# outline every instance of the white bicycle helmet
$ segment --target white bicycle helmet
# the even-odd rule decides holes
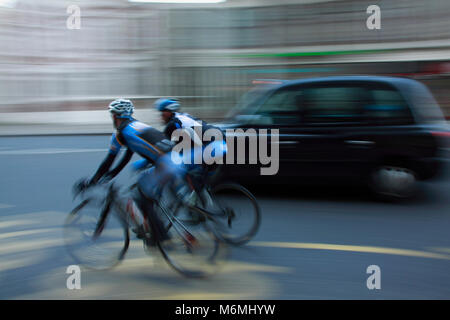
[[[118,116],[120,118],[130,118],[134,111],[134,106],[132,102],[129,100],[120,98],[113,101],[109,104],[109,111],[114,114]]]

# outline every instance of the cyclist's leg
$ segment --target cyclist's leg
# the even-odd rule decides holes
[[[220,164],[224,163],[224,158],[226,154],[227,149],[226,142],[222,140],[210,142],[200,148],[202,150],[195,149],[192,151],[191,158],[198,161],[193,162],[189,165],[185,165],[186,170],[189,176],[192,180],[194,187],[197,192],[201,191],[205,185],[207,179],[215,173]],[[202,154],[201,163],[195,157],[195,152]]]
[[[163,223],[158,215],[154,210],[154,201],[160,197],[164,186],[169,184],[182,185],[184,184],[184,177],[185,171],[183,167],[172,162],[170,153],[160,156],[154,167],[142,173],[138,183],[139,194],[137,196],[137,202],[151,224],[152,232],[162,241],[168,237]]]
[[[136,203],[149,223],[151,231],[155,238],[161,241],[165,240],[167,236],[164,225],[154,209],[154,201],[158,196],[161,188],[160,187],[163,182],[165,177],[164,173],[160,173],[160,168],[153,167],[142,174],[138,182],[138,190],[135,194],[135,199]]]
[[[204,162],[202,167],[203,173],[203,183],[204,185],[208,182],[214,181],[217,177],[219,170],[221,166],[225,161],[225,157],[227,152],[227,148],[226,141],[222,140],[214,141],[207,144],[205,148],[204,157]]]
[[[220,141],[214,141],[209,143],[206,147],[208,149],[207,153],[205,150],[205,162],[210,163],[212,162],[220,164],[224,162],[223,159],[227,152],[227,148],[226,141],[222,140],[218,140]]]
[[[221,140],[211,142],[206,145],[204,156],[204,162],[202,166],[201,188],[199,190],[199,195],[202,200],[203,205],[206,210],[210,212],[215,212],[217,209],[211,196],[206,186],[214,183],[218,177],[219,173],[220,166],[224,163],[224,159],[226,155],[227,151],[227,146],[225,141]]]
[[[156,238],[161,239],[163,234],[163,227],[162,223],[159,218],[155,215],[153,207],[153,200],[146,197],[138,187],[134,195],[134,200],[137,205],[141,211],[146,221],[148,221],[152,237],[154,239]],[[143,239],[145,236],[145,230],[143,226],[134,231],[137,233],[138,238]]]
[[[195,168],[199,166],[195,164],[194,154],[194,150],[191,150],[189,154],[185,151],[184,156],[178,153],[173,151],[170,154],[170,159],[166,159],[165,164],[170,168],[173,179],[172,180],[172,188],[177,198],[183,201],[186,201],[193,190],[194,186],[191,177],[190,172]]]

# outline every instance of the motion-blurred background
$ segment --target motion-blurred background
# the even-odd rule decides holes
[[[292,170],[285,170],[288,182],[302,181],[299,167],[310,176],[314,167],[322,178],[331,172],[341,175],[338,186],[331,185],[319,188],[264,185],[254,178],[250,191],[255,194],[263,216],[259,232],[247,246],[233,247],[222,271],[207,281],[194,281],[177,276],[157,254],[144,254],[141,241],[133,237],[125,262],[108,272],[82,271],[81,290],[68,290],[66,268],[75,263],[66,250],[62,232],[67,214],[79,203],[72,200],[71,187],[79,178],[91,176],[105,157],[113,126],[106,106],[117,97],[131,98],[136,106],[136,119],[161,127],[160,116],[151,106],[158,97],[176,97],[181,99],[184,111],[208,121],[221,119],[253,85],[254,79],[295,79],[333,75],[384,75],[410,77],[428,85],[448,119],[450,111],[450,0],[229,0],[212,3],[146,3],[124,0],[0,0],[0,299],[374,299],[450,299],[450,197],[449,160],[445,158],[444,174],[434,181],[423,181],[423,191],[416,199],[394,202],[374,200],[363,188],[343,188],[349,179],[344,174],[357,172],[358,164],[369,163],[378,150],[399,154],[405,150],[431,158],[425,142],[449,137],[449,133],[432,127],[406,125],[394,131],[392,125],[354,128],[352,124],[334,131],[326,127],[312,126],[290,136],[306,138],[306,143],[293,147],[298,141],[281,140],[281,155],[295,155],[299,165]],[[398,159],[387,158],[378,172],[388,188],[398,181],[411,181],[411,171]],[[382,290],[368,288],[368,267],[376,265],[382,271]],[[367,26],[370,5],[378,5],[381,11],[381,29],[370,30]],[[118,178],[118,185],[132,182],[138,177],[128,167]],[[79,28],[74,9],[80,9]],[[333,139],[336,131],[341,139]],[[184,0],[159,0],[169,2]]]
[[[450,2],[446,0],[423,1],[419,0],[376,1],[368,0],[229,0],[211,4],[143,3],[120,0],[74,0],[70,1],[44,0],[0,0],[0,127],[11,128],[8,124],[27,122],[47,122],[68,121],[67,116],[61,117],[54,113],[39,118],[40,112],[104,110],[110,100],[120,96],[133,99],[138,109],[148,108],[157,97],[170,96],[181,98],[187,110],[205,119],[219,119],[233,107],[242,94],[250,88],[254,79],[293,79],[329,75],[366,74],[405,76],[421,80],[429,86],[446,115],[450,116],[450,18]],[[370,15],[366,10],[373,3],[381,8],[381,29],[369,30],[365,24]],[[73,12],[66,11],[71,4],[80,7],[80,29],[67,28]],[[98,114],[93,113],[72,113],[79,123],[92,121]]]

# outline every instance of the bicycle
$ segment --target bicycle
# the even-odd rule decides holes
[[[171,199],[172,204],[170,209],[173,211],[173,215],[177,216],[182,208],[186,208],[189,214],[180,220],[184,223],[191,225],[195,225],[206,222],[211,224],[216,236],[227,243],[235,246],[242,245],[248,242],[255,236],[259,229],[261,221],[261,212],[257,200],[251,192],[241,185],[233,182],[224,182],[214,185],[213,179],[208,179],[211,168],[205,168],[199,175],[191,174],[187,174],[187,179],[190,189],[190,201],[186,204],[176,199]],[[215,170],[215,176],[220,174],[220,170]]]
[[[112,183],[99,184],[99,188],[107,189],[106,196],[95,194],[93,188],[89,188],[74,196],[82,194],[87,197],[69,213],[65,225],[65,241],[69,254],[80,264],[91,269],[102,270],[114,267],[123,260],[129,247],[130,239],[130,227],[144,226],[145,236],[143,240],[144,248],[149,253],[151,247],[156,247],[169,265],[182,275],[195,278],[202,278],[217,272],[227,255],[227,249],[225,245],[210,228],[208,224],[203,224],[196,229],[192,226],[188,227],[179,219],[171,213],[159,199],[155,199],[155,208],[164,215],[166,223],[166,230],[169,235],[170,241],[160,241],[156,237],[153,244],[149,242],[151,235],[151,229],[148,221],[144,219],[133,199],[133,194],[137,184],[121,190]]]

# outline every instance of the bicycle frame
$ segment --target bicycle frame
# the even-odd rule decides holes
[[[130,195],[124,196],[119,196],[118,188],[115,187],[113,182],[109,187],[105,203],[96,226],[93,237],[94,239],[98,237],[102,232],[107,218],[111,211],[111,208],[116,208],[120,213],[120,219],[124,227],[129,228],[130,226],[130,220],[137,227],[141,226],[139,220],[138,222],[136,211],[134,210],[139,210],[135,204],[134,201]],[[147,231],[149,230],[148,221],[144,218],[143,221],[144,227]],[[134,184],[127,189],[129,194],[138,184]]]
[[[209,220],[213,222],[213,223],[217,223],[217,221],[214,217],[219,215],[209,211],[199,206],[195,205],[189,205],[185,204],[178,198],[172,205],[173,208],[167,208],[160,203],[159,199],[155,202],[162,211],[169,221],[169,225],[167,226],[166,231],[168,231],[172,226],[173,224],[176,229],[178,233],[181,234],[179,230],[180,229],[175,226],[174,222],[177,222],[186,233],[191,234],[184,225],[182,221],[176,217],[176,214],[181,207],[185,206],[188,210],[197,212],[198,213],[206,219],[204,220]],[[193,188],[191,189],[194,191],[196,190]]]
[[[119,188],[114,185],[112,182],[107,191],[105,204],[103,208],[94,233],[93,238],[97,238],[103,230],[107,218],[113,207],[119,211],[121,220],[126,228],[130,228],[130,221],[137,227],[141,226],[141,224],[138,220],[136,210],[139,210],[130,194],[137,186],[137,183],[132,184],[127,190],[128,195],[124,196],[119,196]],[[168,224],[166,232],[173,226],[178,234],[179,234],[186,240],[184,235],[188,235],[189,238],[193,237],[185,225],[175,215],[179,208],[184,205],[181,200],[177,199],[175,203],[175,211],[171,208],[166,208],[161,202],[161,196],[156,199],[153,199],[155,203],[161,210],[169,221],[169,226]],[[214,223],[218,223],[214,217],[218,213],[213,213],[202,208],[196,205],[185,205],[187,209],[198,213]],[[143,218],[143,225],[146,233],[151,231],[148,220],[141,212],[140,214]],[[187,179],[188,184],[193,191],[198,192],[198,188],[195,188],[191,178],[188,174]],[[202,187],[207,188],[206,183]],[[205,179],[206,175],[202,178]]]
[[[109,187],[105,203],[96,226],[93,237],[96,238],[100,235],[103,230],[106,220],[111,211],[111,208],[116,208],[120,213],[120,218],[126,228],[130,228],[130,220],[138,228],[141,224],[137,218],[137,214],[135,210],[139,210],[133,199],[130,195],[123,196],[119,196],[119,188],[116,188],[113,183]],[[173,226],[180,235],[184,238],[183,232],[192,238],[193,236],[180,220],[175,217],[164,205],[162,205],[159,199],[154,199],[155,203],[162,211],[169,221],[168,230]],[[149,233],[151,229],[146,218],[140,213],[143,217],[144,230]],[[136,182],[128,188],[128,194],[137,186]],[[182,201],[177,201],[179,205]]]
[[[185,225],[181,218],[176,216],[172,209],[183,204],[182,200],[172,201],[165,201],[164,193],[160,193],[153,199],[155,213],[162,215],[167,228],[172,230],[167,242],[156,237],[149,238],[146,231],[143,238],[144,248],[150,254],[149,247],[157,247],[169,265],[185,276],[197,278],[206,276],[217,269],[221,260],[225,256],[227,251],[221,240],[208,225],[200,225],[201,229],[191,229],[189,225]],[[89,245],[97,245],[91,240],[100,240],[100,234],[108,232],[109,220],[114,231],[119,226],[123,226],[124,240],[123,248],[118,253],[108,252],[110,259],[106,260],[99,259],[102,264],[106,263],[108,268],[115,265],[124,258],[130,243],[129,229],[131,225],[139,225],[135,209],[140,210],[134,201],[135,195],[131,193],[138,184],[134,184],[129,187],[122,187],[111,183],[100,185],[97,193],[91,189],[89,194],[85,194],[81,203],[74,209],[66,222],[69,232],[76,230],[75,247],[69,241],[68,248],[70,253],[77,261],[84,261],[82,254],[77,247],[81,230],[82,241],[86,241],[86,232],[82,227],[87,224],[81,219],[74,220],[75,215],[89,202],[94,205],[95,209],[87,212],[88,219],[94,218],[94,235],[90,236]],[[149,224],[148,232],[157,231],[153,229],[152,221],[147,221],[147,215],[143,215],[145,222]],[[87,260],[87,266],[92,265],[92,261]],[[179,258],[184,254],[189,254],[188,256]],[[113,218],[120,221],[110,221]],[[87,246],[82,246],[82,252]],[[81,218],[85,211],[81,211]],[[167,184],[161,187],[171,186]],[[203,269],[206,265],[211,266]],[[88,227],[92,225],[88,222]],[[98,268],[104,268],[103,265]]]

